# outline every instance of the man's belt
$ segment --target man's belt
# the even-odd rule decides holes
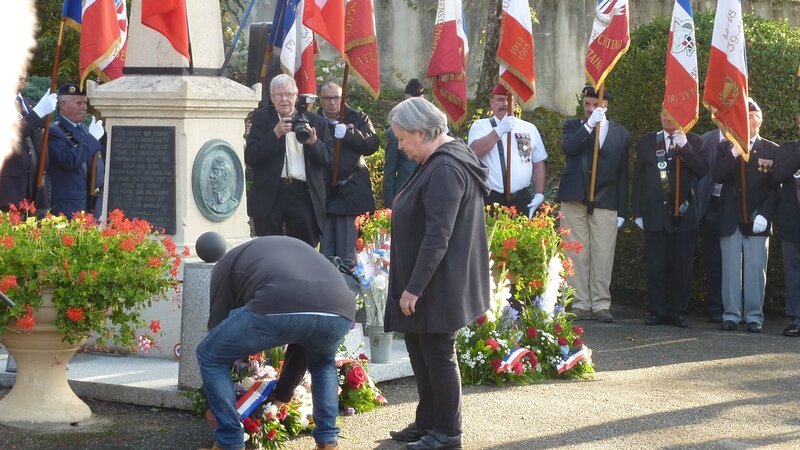
[[[297,184],[301,183],[306,184],[306,181],[301,180],[296,178],[281,178],[281,183],[286,185]]]

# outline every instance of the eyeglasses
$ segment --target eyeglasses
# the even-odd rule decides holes
[[[271,94],[271,97],[281,99],[290,99],[296,96],[298,94],[295,92],[293,93],[275,93]]]
[[[337,102],[341,100],[341,98],[340,96],[336,96],[328,97],[330,96],[326,96],[322,97],[322,100],[327,101],[333,101]]]

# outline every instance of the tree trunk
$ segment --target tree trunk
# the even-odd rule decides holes
[[[485,41],[483,44],[483,55],[478,84],[475,93],[475,98],[480,105],[482,101],[487,103],[492,89],[497,82],[499,66],[496,57],[499,43],[500,23],[502,12],[502,1],[489,1],[487,7],[488,14],[485,35]]]

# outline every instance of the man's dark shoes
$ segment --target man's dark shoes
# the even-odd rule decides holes
[[[757,333],[762,333],[763,329],[762,330],[762,325],[756,322],[749,322],[747,325],[748,332]]]
[[[412,423],[403,429],[398,431],[391,431],[389,432],[391,439],[401,442],[414,442],[420,439],[431,431],[419,427],[416,423]]]
[[[461,435],[451,437],[436,431],[432,431],[431,433],[427,434],[418,440],[410,443],[406,445],[407,450],[442,450],[446,449],[455,450],[462,450]]]
[[[652,314],[644,321],[645,326],[646,325],[659,325],[663,323],[662,317]]]
[[[792,323],[787,326],[783,331],[783,335],[786,336],[792,337],[796,337],[800,336],[800,325]]]
[[[736,322],[729,320],[724,320],[720,326],[720,329],[726,331],[734,331],[738,328]]]
[[[677,316],[672,319],[672,324],[677,327],[682,328],[688,328],[689,324],[687,318],[684,316]]]

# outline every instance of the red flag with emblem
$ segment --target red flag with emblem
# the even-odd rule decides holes
[[[380,77],[377,40],[374,17],[374,9],[372,0],[348,0],[345,9],[345,61],[356,76],[356,79],[368,89],[373,97],[377,98],[380,91]]]
[[[616,63],[628,49],[630,44],[628,0],[597,0],[597,6],[592,30],[589,41],[585,63],[585,71],[590,81],[596,89],[603,83],[608,75],[613,69]]]
[[[497,54],[499,64],[499,74],[500,82],[513,94],[517,95],[522,101],[527,103],[535,97],[535,62],[531,15],[528,0],[511,0],[505,2],[502,11],[500,38]]]
[[[426,76],[432,80],[432,92],[436,101],[444,110],[450,120],[457,124],[461,122],[466,116],[467,106],[467,91],[466,60],[469,49],[464,26],[462,4],[461,0],[439,0],[433,35],[433,44],[432,53]]]

